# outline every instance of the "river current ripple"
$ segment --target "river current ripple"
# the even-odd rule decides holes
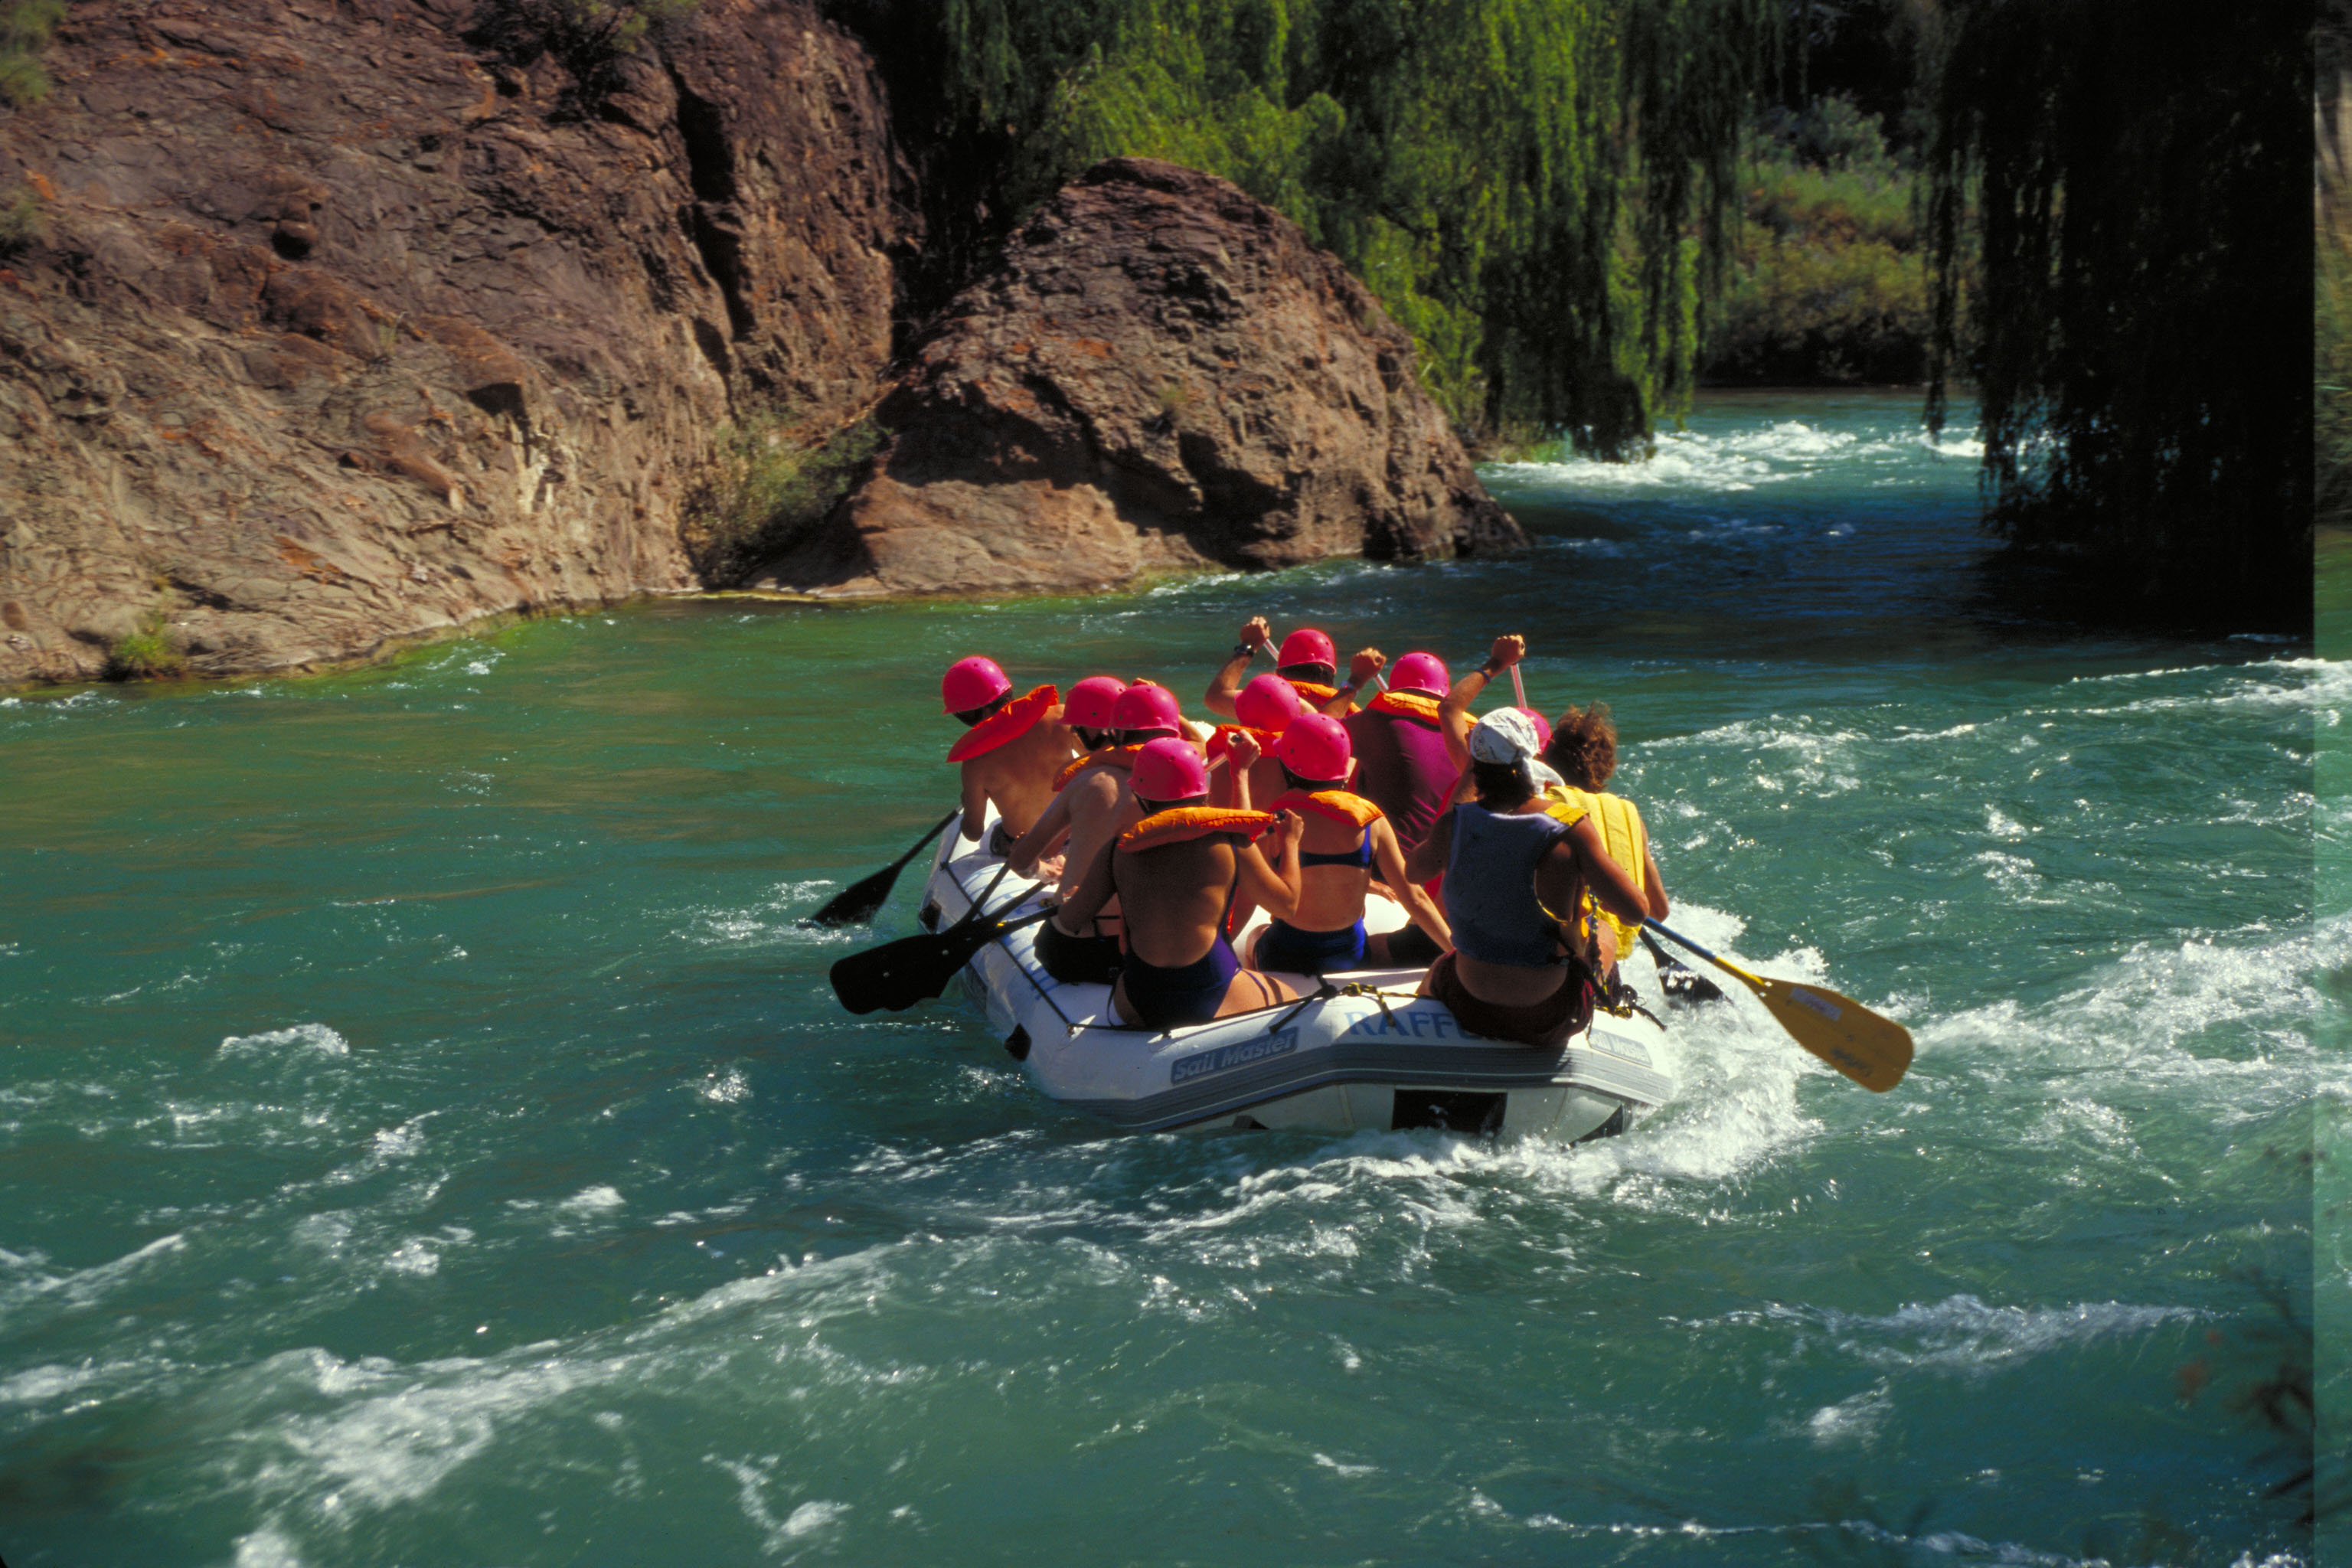
[[[730,600],[646,605],[501,630],[332,679],[0,700],[0,1552],[11,1565],[914,1562],[2200,1563],[2309,1561],[2313,1542],[2271,1489],[2294,1462],[2243,1401],[2310,1331],[2315,1147],[2340,1148],[2346,1089],[2334,980],[2352,956],[2347,818],[2334,752],[2352,668],[2262,638],[2122,637],[2015,616],[1980,589],[1972,448],[1927,442],[1906,397],[1717,397],[1646,465],[1514,464],[1488,480],[1539,537],[1531,555],[1405,569],[1349,563],[1088,599],[818,610]],[[852,1021],[832,1005],[824,969],[866,936],[798,926],[833,889],[889,858],[952,801],[935,673],[961,653],[991,651],[1022,679],[1152,672],[1196,692],[1244,616],[1257,612],[1467,664],[1496,631],[1525,631],[1536,701],[1611,700],[1684,928],[1772,973],[1818,978],[1909,1023],[1920,1054],[1897,1091],[1873,1097],[1819,1067],[1745,1003],[1675,1018],[1674,1100],[1625,1136],[1574,1149],[1412,1135],[1116,1138],[1038,1100],[969,1002]],[[2318,1252],[2319,1311],[2344,1316],[2346,1261],[2333,1219]],[[910,874],[877,934],[913,929]]]

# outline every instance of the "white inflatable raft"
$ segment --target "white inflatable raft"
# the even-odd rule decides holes
[[[1326,977],[1344,994],[1226,1017],[1201,1026],[1158,1033],[1121,1022],[1106,986],[1057,983],[1035,961],[1034,925],[1007,933],[981,949],[961,975],[983,1002],[991,1026],[1045,1095],[1130,1131],[1287,1129],[1331,1132],[1421,1128],[1574,1142],[1622,1131],[1635,1115],[1664,1101],[1672,1084],[1658,1068],[1664,1032],[1646,1016],[1596,1013],[1592,1025],[1555,1049],[1540,1050],[1466,1034],[1443,1004],[1413,995],[1422,970],[1368,971]],[[1003,872],[1003,861],[950,831],[943,837],[923,893],[922,923],[935,930],[965,915],[976,899],[1010,916],[1036,910],[1052,888]],[[1371,930],[1399,929],[1406,922],[1400,905],[1374,897],[1366,913]],[[1242,948],[1267,917],[1257,911],[1235,945]],[[1288,976],[1304,992],[1317,982]]]

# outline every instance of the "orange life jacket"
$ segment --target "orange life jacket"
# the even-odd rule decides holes
[[[1310,710],[1320,712],[1324,706],[1339,695],[1339,687],[1290,678],[1283,676],[1307,702]],[[1351,700],[1347,711],[1351,714],[1360,710]]]
[[[1262,760],[1271,758],[1275,743],[1279,740],[1281,731],[1252,728],[1232,724],[1220,724],[1206,744],[1206,757],[1213,762],[1228,752],[1233,734],[1245,731],[1255,738],[1259,745]]]
[[[1074,759],[1065,766],[1054,782],[1053,792],[1059,794],[1084,771],[1091,766],[1105,766],[1130,772],[1136,756],[1142,748],[1142,742],[1129,746],[1108,746]]]
[[[1202,806],[1180,806],[1151,814],[1121,835],[1117,844],[1120,850],[1130,854],[1214,835],[1235,834],[1254,841],[1274,825],[1276,819],[1268,813]]]
[[[947,756],[948,762],[960,763],[998,749],[1029,731],[1061,700],[1055,685],[1040,685],[972,727],[954,743]]]
[[[1344,790],[1328,790],[1311,793],[1301,789],[1286,790],[1270,804],[1270,809],[1277,812],[1286,808],[1315,813],[1336,822],[1365,828],[1386,816],[1381,808],[1369,800]]]
[[[1369,705],[1369,711],[1412,719],[1433,725],[1439,723],[1439,699],[1425,692],[1391,690],[1378,694]]]

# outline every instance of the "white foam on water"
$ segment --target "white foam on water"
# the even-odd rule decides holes
[[[1774,1308],[1769,1315],[1817,1324],[1837,1349],[1870,1367],[1939,1371],[1975,1376],[1988,1374],[2054,1352],[2079,1348],[2107,1339],[2137,1337],[2166,1326],[2203,1321],[2204,1313],[2184,1307],[2139,1305],[2113,1301],[2051,1307],[1992,1306],[1972,1294],[1960,1294],[1935,1303],[1907,1305],[1884,1316],[1859,1316],[1831,1310]]]
[[[273,1521],[236,1540],[231,1568],[305,1568],[305,1564],[293,1540],[278,1521]]]
[[[7,1266],[16,1277],[0,1284],[0,1327],[16,1329],[22,1316],[36,1310],[75,1310],[91,1309],[161,1261],[185,1250],[188,1244],[181,1233],[162,1236],[110,1262],[63,1274],[47,1272],[45,1254],[8,1255]]]
[[[1889,1385],[1883,1380],[1869,1390],[1815,1411],[1806,1423],[1806,1434],[1817,1447],[1827,1448],[1849,1446],[1868,1447],[1874,1439],[1893,1407]]]
[[[784,1555],[795,1544],[836,1524],[849,1510],[849,1504],[819,1500],[798,1504],[781,1521],[774,1516],[766,1495],[779,1457],[768,1455],[758,1462],[726,1459],[706,1455],[706,1461],[737,1479],[739,1505],[749,1521],[763,1533],[762,1550],[771,1556]]]
[[[2316,1065],[2310,1032],[2320,1001],[2314,977],[2352,960],[2352,917],[2341,917],[2284,934],[2262,929],[2139,944],[2092,973],[2089,983],[2032,1008],[2010,998],[1925,1022],[1914,1030],[1918,1048],[1994,1079],[2065,1072],[2081,1084],[2116,1092],[2168,1084],[2185,1089],[2224,1118],[2261,1114],[2305,1093]]]
[[[1802,420],[1784,420],[1763,426],[1717,433],[1662,432],[1646,459],[1619,463],[1567,455],[1552,460],[1488,464],[1480,470],[1494,484],[1612,491],[1657,489],[1736,493],[1774,484],[1812,478],[1829,471],[1874,467],[1926,478],[1941,459],[1978,462],[1983,456],[1982,443],[1969,437],[1949,437],[1939,442],[1916,426],[1870,432],[1822,430]]]
[[[740,1067],[730,1067],[723,1072],[708,1075],[696,1085],[694,1092],[700,1098],[712,1104],[730,1104],[739,1102],[750,1097],[751,1089],[748,1079]]]
[[[224,1037],[216,1052],[221,1057],[282,1055],[305,1051],[326,1057],[347,1057],[350,1053],[349,1042],[333,1028],[320,1023],[305,1023],[289,1027],[252,1035]]]
[[[575,1215],[588,1215],[609,1212],[625,1206],[625,1200],[616,1189],[607,1184],[597,1184],[583,1189],[557,1205],[560,1210]]]

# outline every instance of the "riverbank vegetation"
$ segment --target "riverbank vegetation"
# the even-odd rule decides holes
[[[697,570],[706,583],[740,583],[755,566],[789,550],[840,500],[859,466],[873,455],[880,434],[870,419],[863,416],[837,429],[814,431],[794,426],[784,412],[759,414],[720,427],[715,438],[712,464],[688,500],[682,540]]]

